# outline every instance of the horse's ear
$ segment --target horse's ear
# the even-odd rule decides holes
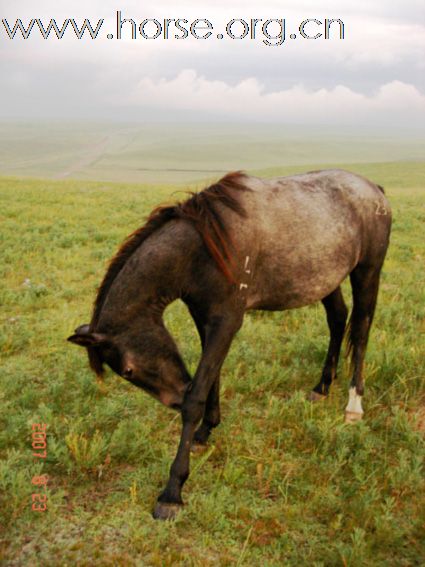
[[[74,333],[83,335],[84,334],[88,334],[89,332],[90,325],[88,324],[83,324],[79,326],[74,330]]]
[[[100,333],[91,333],[89,330],[89,324],[85,324],[80,326],[75,330],[74,334],[68,337],[67,340],[75,344],[86,347],[98,345],[106,341],[106,336]]]

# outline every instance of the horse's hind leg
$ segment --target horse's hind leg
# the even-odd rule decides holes
[[[330,332],[330,340],[327,355],[321,377],[320,381],[315,387],[311,393],[310,398],[313,401],[320,399],[328,395],[331,383],[336,377],[336,372],[343,338],[345,329],[348,312],[340,287],[339,287],[321,301],[326,309],[327,320]]]
[[[352,362],[353,374],[349,391],[349,401],[345,411],[346,418],[346,422],[353,422],[361,419],[363,414],[362,403],[362,398],[364,390],[363,367],[369,333],[373,318],[378,294],[380,271],[381,267],[364,266],[358,265],[350,275],[353,295],[353,309],[351,317],[350,326],[349,345],[352,352]]]

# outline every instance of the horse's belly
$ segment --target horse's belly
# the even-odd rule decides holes
[[[358,261],[358,251],[349,249],[342,253],[336,250],[332,253],[325,254],[321,257],[302,259],[290,261],[271,262],[260,265],[253,275],[252,284],[246,288],[246,301],[247,309],[281,310],[302,307],[319,301],[334,291],[354,268]]]
[[[291,309],[301,307],[315,303],[328,295],[338,287],[345,278],[348,272],[341,276],[323,283],[316,282],[311,285],[299,286],[289,286],[277,287],[272,290],[266,290],[260,293],[255,291],[247,296],[246,309],[281,310]]]

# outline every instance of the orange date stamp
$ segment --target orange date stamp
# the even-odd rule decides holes
[[[43,423],[34,423],[32,426],[32,442],[33,456],[38,459],[45,459],[47,456],[47,438],[46,434],[47,424]],[[41,490],[47,490],[48,475],[44,474],[42,475],[34,476],[31,481],[33,485],[39,487],[39,492],[31,494],[32,506],[32,510],[38,512],[42,512],[47,510],[47,494]]]

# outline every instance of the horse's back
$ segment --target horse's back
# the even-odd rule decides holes
[[[251,190],[244,193],[243,200],[247,216],[242,223],[240,219],[234,234],[244,258],[249,257],[252,265],[250,288],[246,293],[248,306],[267,308],[290,308],[309,304],[321,299],[334,290],[359,262],[382,262],[387,248],[391,216],[390,206],[381,188],[364,178],[342,170],[326,170],[306,174],[265,180],[252,177],[247,178],[247,185]]]
[[[363,177],[343,170],[321,170],[292,176],[263,179],[252,177],[248,177],[247,186],[252,190],[245,195],[246,205],[256,208],[260,207],[263,212],[267,210],[267,217],[274,209],[277,215],[288,214],[302,216],[303,210],[313,218],[326,212],[337,214],[337,215],[346,214],[350,211],[356,214],[359,218],[370,219],[370,213],[375,214],[377,205],[386,206],[387,211],[390,215],[390,207],[382,188]]]

